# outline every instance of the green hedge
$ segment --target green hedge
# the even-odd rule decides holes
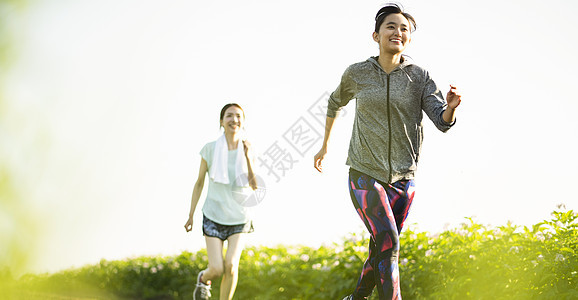
[[[401,239],[400,269],[403,299],[578,299],[577,214],[572,211],[555,211],[552,220],[541,222],[529,228],[509,224],[495,228],[478,224],[471,219],[460,227],[436,235],[408,230],[403,232]],[[7,272],[0,272],[0,289],[8,299],[191,299],[196,275],[207,266],[206,250],[195,253],[185,252],[177,256],[159,257],[142,257],[117,261],[103,260],[98,264],[51,274],[27,275],[14,281]],[[341,242],[317,248],[302,246],[248,247],[243,253],[240,268],[240,276],[235,299],[341,299],[354,288],[367,251],[367,234],[351,234]],[[219,283],[215,282],[212,289],[213,299],[218,299]],[[377,300],[377,292],[371,298]]]

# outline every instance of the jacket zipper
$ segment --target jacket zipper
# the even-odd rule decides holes
[[[392,148],[392,135],[391,122],[390,101],[390,76],[391,75],[387,74],[387,101],[388,133],[388,162],[389,166],[388,183],[392,183],[392,164],[391,160]]]

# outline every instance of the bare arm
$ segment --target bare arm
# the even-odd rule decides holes
[[[251,151],[251,146],[249,142],[245,140],[243,143],[245,155],[247,161],[248,177],[250,187],[254,190],[258,189],[256,177],[253,170],[252,166],[252,162],[251,155],[249,152]]]
[[[327,152],[328,144],[330,137],[335,118],[327,116],[326,118],[325,133],[323,142],[322,146],[320,150],[314,157],[314,167],[320,172],[322,172],[322,162]]]
[[[193,192],[191,200],[191,205],[188,219],[185,225],[186,232],[188,232],[192,230],[193,219],[193,215],[201,195],[204,184],[205,177],[208,169],[207,162],[202,158],[199,170],[198,178],[194,185]]]

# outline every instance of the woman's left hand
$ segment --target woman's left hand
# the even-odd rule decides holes
[[[461,101],[461,95],[455,86],[451,85],[450,84],[450,89],[447,94],[447,98],[446,96],[448,106],[450,109],[454,109],[458,107],[460,105]]]

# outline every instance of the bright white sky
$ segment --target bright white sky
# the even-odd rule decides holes
[[[187,218],[193,184],[197,177],[201,146],[219,136],[218,114],[226,102],[239,102],[245,109],[249,136],[261,154],[277,141],[298,160],[279,182],[265,173],[267,197],[255,210],[255,232],[247,237],[250,245],[303,244],[313,246],[338,240],[349,232],[359,232],[363,229],[348,196],[346,158],[354,105],[346,107],[347,114],[336,125],[323,174],[318,174],[311,165],[320,142],[300,156],[282,137],[302,117],[319,131],[320,127],[307,111],[321,96],[335,89],[346,66],[378,54],[377,45],[372,41],[373,17],[384,1],[124,1],[34,1],[20,20],[16,40],[18,56],[8,77],[8,97],[11,120],[11,159],[27,211],[39,224],[34,271],[48,271],[137,255],[171,255],[203,248],[200,205],[192,234],[182,228]],[[416,182],[418,191],[407,222],[417,230],[435,232],[456,225],[471,216],[483,224],[504,225],[509,220],[522,225],[534,224],[548,217],[560,202],[577,209],[576,187],[578,165],[576,140],[578,103],[575,92],[578,45],[576,39],[578,3],[574,1],[415,1],[402,2],[419,24],[407,53],[430,72],[445,94],[450,83],[457,85],[464,95],[456,126],[446,134],[438,132],[427,118],[423,150]]]

